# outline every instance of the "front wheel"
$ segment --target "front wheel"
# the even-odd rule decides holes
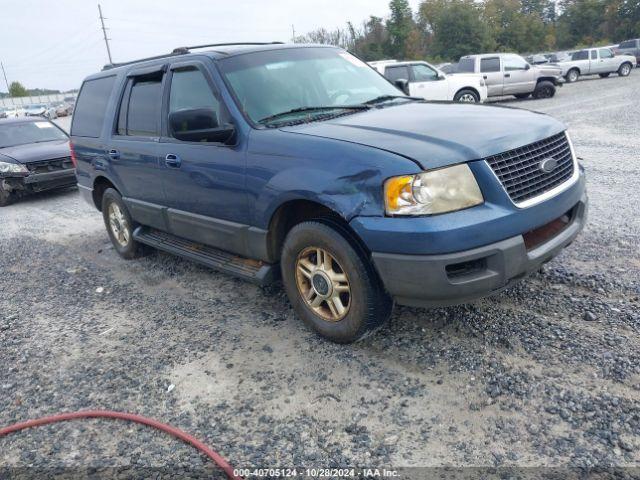
[[[349,241],[347,232],[339,225],[331,221],[320,220],[304,222],[295,226],[286,237],[281,256],[281,269],[285,289],[295,311],[307,326],[329,340],[339,343],[350,343],[363,338],[383,325],[389,318],[393,304],[392,300],[384,290],[378,277],[368,258],[354,243]]]
[[[555,94],[556,90],[555,86],[552,82],[548,81],[542,81],[537,84],[535,91],[533,93],[533,98],[539,99],[552,98]]]
[[[468,89],[463,89],[456,93],[454,97],[454,102],[469,103],[479,103],[480,99],[477,93],[472,90]]]
[[[104,192],[102,200],[102,210],[104,222],[111,241],[117,253],[122,257],[126,259],[132,259],[142,256],[144,252],[144,246],[133,239],[133,232],[136,225],[133,221],[129,212],[120,195],[115,189],[109,188]]]
[[[624,63],[619,67],[618,71],[618,75],[624,77],[628,76],[631,72],[631,65],[628,63]]]

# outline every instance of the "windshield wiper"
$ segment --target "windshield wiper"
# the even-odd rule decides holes
[[[318,106],[300,107],[268,116],[259,120],[258,123],[264,124],[277,119],[298,113],[307,113],[320,112],[334,110],[366,110],[370,108],[368,105],[363,104],[361,105],[354,105]]]
[[[383,95],[374,98],[363,103],[363,105],[372,105],[392,100],[403,99],[409,101],[423,101],[424,99],[419,97],[415,97],[403,95]]]

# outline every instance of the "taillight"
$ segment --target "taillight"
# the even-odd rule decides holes
[[[72,163],[75,169],[76,167],[77,169],[77,159],[73,143],[70,142],[69,144],[70,150],[70,155]]]

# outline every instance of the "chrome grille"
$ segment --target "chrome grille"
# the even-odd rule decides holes
[[[520,203],[543,194],[567,181],[573,176],[575,168],[568,139],[564,132],[543,140],[499,154],[485,159],[500,181],[514,203]],[[557,167],[547,174],[541,168],[541,162],[548,158],[553,158],[558,162]]]

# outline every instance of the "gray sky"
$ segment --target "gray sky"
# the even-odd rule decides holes
[[[238,0],[232,1],[210,0],[206,1],[188,0],[101,0],[114,61],[122,61],[169,52],[178,46],[208,43],[243,41],[289,41],[292,35],[291,24],[295,25],[297,36],[321,27],[332,28],[343,25],[352,20],[357,26],[370,15],[384,16],[388,14],[388,0]],[[0,0],[3,20],[0,27],[0,59],[4,64],[9,82],[18,80],[28,88],[50,88],[64,90],[77,88],[84,77],[100,69],[108,60],[98,18],[97,3],[89,0]],[[4,78],[0,77],[0,91],[7,91]],[[419,0],[410,0],[412,7],[416,10]]]

